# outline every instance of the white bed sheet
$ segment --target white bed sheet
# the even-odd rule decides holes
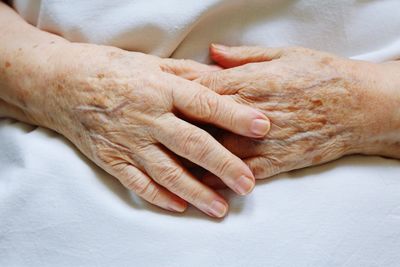
[[[229,216],[222,220],[212,220],[191,207],[183,216],[165,212],[142,201],[129,192],[114,179],[88,161],[66,140],[53,132],[10,120],[0,120],[0,266],[302,266],[400,266],[400,161],[375,157],[351,156],[320,166],[282,174],[270,180],[259,181],[253,193],[245,198],[224,192],[231,204]],[[91,1],[75,1],[73,5],[68,1],[42,0],[39,13],[29,14],[33,7],[23,9],[24,0],[20,0],[19,12],[32,23],[44,28],[57,30],[71,40],[113,44],[130,49],[141,49],[158,55],[191,58],[206,62],[208,43],[221,42],[226,44],[301,45],[324,50],[355,58],[379,61],[400,57],[400,32],[399,1],[351,1],[353,6],[347,7],[348,1],[221,1],[217,0],[187,1],[180,5],[179,16],[174,16],[179,1],[130,1],[126,8],[121,8],[122,1],[98,0],[96,4],[103,3],[104,9],[90,7]],[[137,38],[149,24],[149,35],[144,39]],[[264,8],[249,8],[250,3]],[[157,9],[148,8],[157,3]]]

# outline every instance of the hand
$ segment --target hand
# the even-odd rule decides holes
[[[261,112],[247,106],[233,103],[205,87],[177,76],[193,79],[201,73],[216,69],[186,60],[162,59],[148,55],[124,51],[116,48],[84,44],[68,44],[61,49],[62,53],[53,54],[49,62],[52,68],[45,83],[46,89],[35,100],[34,118],[40,124],[58,131],[74,143],[84,154],[130,189],[146,200],[165,209],[181,212],[186,208],[186,200],[211,216],[220,217],[224,216],[227,210],[227,204],[223,198],[193,177],[180,163],[174,153],[189,160],[215,174],[236,192],[242,195],[249,193],[254,185],[254,177],[247,165],[221,145],[205,131],[177,117],[178,112],[187,118],[213,124],[241,135],[253,137],[262,137],[269,130],[269,122]]]
[[[398,114],[400,87],[388,86],[398,76],[388,64],[375,64],[341,58],[330,54],[303,48],[230,47],[215,45],[210,49],[213,60],[220,65],[229,69],[205,74],[196,81],[223,95],[230,96],[233,103],[241,103],[262,110],[271,122],[271,131],[263,138],[248,138],[229,133],[223,133],[219,140],[227,148],[246,162],[258,180],[283,172],[326,162],[347,154],[360,153],[399,156],[400,147],[399,138],[399,117],[391,114]],[[204,180],[208,184],[219,184],[213,175],[207,175]],[[392,76],[387,76],[391,70]]]

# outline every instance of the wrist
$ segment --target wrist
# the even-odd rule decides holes
[[[48,98],[50,91],[53,90],[52,85],[55,74],[55,64],[52,58],[56,50],[61,49],[60,45],[52,42],[48,43],[37,44],[30,49],[25,48],[20,50],[18,56],[14,57],[8,64],[10,65],[2,78],[4,89],[1,98],[7,103],[22,111],[26,116],[30,123],[42,126],[49,127],[49,125],[44,125],[43,116],[50,110],[46,110],[48,104],[53,100]]]
[[[363,125],[363,143],[361,153],[368,154],[400,158],[400,70],[400,66],[399,62],[389,62],[387,63],[375,64],[367,63],[368,66],[363,69],[363,75],[365,82],[365,94],[363,94],[363,112],[365,113]]]
[[[60,37],[40,30],[26,23],[16,16],[11,12],[3,14],[5,16],[10,16],[10,20],[16,22],[9,27],[5,27],[0,30],[0,34],[4,40],[0,45],[0,112],[0,116],[13,118],[33,124],[42,126],[40,111],[43,107],[43,103],[46,102],[46,91],[49,86],[49,81],[54,69],[54,65],[51,61],[53,56],[58,49],[68,41]],[[0,22],[5,23],[1,18]]]

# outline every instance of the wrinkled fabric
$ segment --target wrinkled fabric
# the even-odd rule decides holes
[[[48,130],[3,118],[0,122],[0,266],[398,266],[400,261],[400,164],[398,160],[375,157],[351,156],[323,165],[282,174],[267,180],[259,181],[252,195],[241,197],[223,190],[231,205],[229,215],[223,220],[210,219],[194,208],[181,215],[172,214],[147,204],[126,189],[115,179],[91,163],[63,137]],[[208,63],[208,45],[212,42],[234,45],[252,45],[277,46],[299,45],[331,52],[344,56],[379,62],[400,57],[400,1],[326,1],[228,0],[180,1],[176,0],[118,1],[69,1],[53,0],[31,1],[18,0],[13,2],[17,11],[29,22],[44,30],[57,33],[72,41],[114,45],[125,49],[150,53],[164,57],[189,58]]]

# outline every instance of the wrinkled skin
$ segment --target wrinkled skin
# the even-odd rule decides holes
[[[398,133],[399,122],[391,119],[390,111],[386,114],[382,105],[387,105],[388,110],[395,110],[399,105],[399,93],[385,97],[377,88],[377,81],[384,81],[380,75],[384,71],[376,64],[340,58],[330,54],[302,48],[229,47],[214,45],[211,49],[211,55],[215,62],[228,69],[203,75],[197,81],[223,95],[229,95],[232,102],[241,103],[260,109],[271,120],[271,131],[263,138],[258,139],[242,137],[229,133],[220,133],[219,141],[226,147],[245,161],[259,180],[283,172],[327,162],[348,154],[359,153],[399,156],[399,140],[390,138],[391,134]],[[210,184],[218,183],[213,175],[207,175],[203,180]]]
[[[400,80],[392,87],[390,82],[399,76],[399,63],[378,64],[345,60],[328,54],[305,49],[223,48],[214,47],[211,51],[213,59],[222,66],[230,69],[211,73],[214,69],[191,61],[164,59],[105,46],[71,43],[61,37],[40,30],[26,23],[10,8],[0,3],[0,37],[0,117],[12,118],[52,129],[65,136],[96,164],[117,178],[127,187],[148,201],[163,208],[179,212],[184,210],[188,201],[211,216],[222,217],[227,213],[227,204],[224,199],[194,178],[180,163],[179,156],[205,168],[242,196],[251,191],[254,185],[253,169],[257,178],[263,178],[283,171],[321,163],[349,153],[377,154],[399,157],[399,102]],[[220,139],[229,151],[204,131],[184,120],[200,121],[226,129]],[[251,107],[261,110],[273,119],[272,131],[264,138],[270,127],[266,116]],[[195,79],[202,75],[197,81],[215,90],[217,93],[188,80]],[[244,138],[226,131],[253,138]],[[250,168],[238,158],[243,158]]]
[[[257,119],[267,122],[266,118],[262,113],[244,105],[233,105],[227,100],[204,87],[173,75],[180,75],[188,79],[196,78],[196,72],[210,71],[210,68],[190,61],[177,61],[159,58],[138,53],[130,53],[117,49],[98,46],[69,44],[69,53],[89,56],[84,62],[80,61],[76,64],[68,61],[63,61],[57,71],[54,85],[55,89],[46,98],[52,100],[46,108],[52,116],[44,116],[46,123],[67,137],[98,165],[119,179],[124,185],[152,203],[173,211],[184,211],[186,200],[211,216],[220,217],[226,214],[227,204],[223,198],[194,178],[192,174],[183,168],[174,154],[181,156],[207,169],[225,181],[227,185],[240,194],[247,194],[254,187],[254,176],[245,164],[204,131],[175,116],[176,111],[187,117],[215,124],[243,135],[256,137],[262,135],[252,132],[252,122]],[[264,125],[262,131],[267,131],[270,125]]]
[[[241,135],[257,137],[265,135],[269,128],[269,121],[261,112],[247,106],[232,103],[224,97],[190,80],[198,77],[201,73],[213,71],[217,68],[186,60],[163,59],[153,56],[125,51],[112,47],[62,42],[51,42],[33,47],[39,51],[46,50],[50,56],[46,59],[47,73],[43,76],[42,71],[32,70],[30,75],[25,75],[23,79],[11,79],[16,84],[14,88],[21,88],[14,102],[26,116],[23,120],[55,130],[65,136],[96,164],[118,179],[127,187],[149,202],[171,211],[182,212],[189,202],[210,216],[221,217],[227,213],[228,205],[220,195],[196,179],[180,162],[177,156],[183,157],[217,175],[230,187],[239,194],[244,195],[250,192],[254,187],[255,179],[248,166],[219,143],[205,131],[181,119],[178,115],[194,120],[213,124]],[[26,71],[17,67],[20,56],[10,56],[4,73],[9,77],[17,77]],[[32,75],[42,79],[29,79]],[[25,53],[22,48],[16,53]]]
[[[247,165],[221,145],[210,134],[186,120],[190,120],[217,126],[244,136],[263,137],[269,129],[269,122],[263,113],[245,105],[233,104],[224,97],[192,81],[201,74],[219,69],[187,60],[164,59],[140,53],[126,51],[113,47],[88,44],[72,43],[59,36],[43,31],[30,25],[8,6],[0,2],[0,34],[0,117],[12,118],[52,129],[69,139],[75,146],[100,167],[117,178],[127,187],[149,202],[171,211],[182,212],[189,202],[209,215],[216,217],[223,217],[229,209],[226,201],[214,191],[197,180],[180,162],[180,157],[204,168],[221,178],[228,186],[241,195],[249,193],[254,187],[255,179]]]

